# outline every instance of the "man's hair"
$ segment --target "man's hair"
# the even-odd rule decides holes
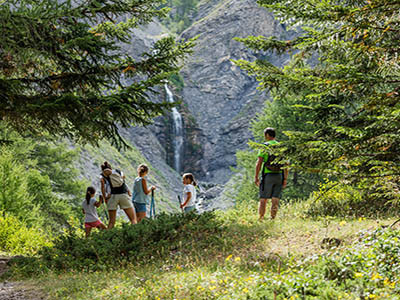
[[[276,135],[275,129],[273,128],[267,127],[269,128],[265,128],[264,132],[264,136],[267,134],[272,137],[275,137]]]

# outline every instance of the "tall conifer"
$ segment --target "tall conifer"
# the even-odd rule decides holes
[[[132,39],[132,29],[149,22],[155,18],[164,17],[167,11],[158,9],[162,0],[98,0],[66,1],[46,0],[41,1],[25,0],[0,0],[0,119],[19,132],[25,134],[39,134],[45,132],[79,141],[97,142],[105,137],[120,146],[123,142],[118,133],[118,126],[128,127],[132,124],[149,124],[152,118],[171,108],[171,104],[153,100],[155,87],[172,72],[178,71],[185,55],[191,51],[191,43],[176,43],[172,37],[163,38],[145,53],[135,53],[135,60],[126,50]]]
[[[307,119],[312,120],[306,130],[288,131],[289,141],[284,143],[284,151],[291,159],[292,166],[304,170],[320,172],[357,184],[364,183],[363,187],[372,187],[374,191],[387,199],[399,199],[400,195],[400,22],[400,0],[258,0],[260,4],[273,12],[275,16],[291,30],[297,31],[296,37],[286,40],[275,37],[250,37],[240,40],[252,49],[258,52],[273,51],[279,53],[291,53],[291,61],[286,67],[280,69],[264,59],[251,62],[241,60],[237,63],[260,81],[260,85],[272,92],[275,98],[293,97],[299,99],[293,105],[301,114],[308,115]]]

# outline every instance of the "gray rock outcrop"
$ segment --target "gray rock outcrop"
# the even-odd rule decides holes
[[[242,44],[234,40],[234,37],[281,35],[284,31],[281,25],[275,21],[272,15],[262,8],[253,0],[224,0],[220,1],[212,0],[201,3],[197,19],[193,25],[183,32],[181,37],[186,39],[198,36],[193,56],[189,59],[182,72],[185,82],[182,97],[201,130],[204,137],[203,146],[203,156],[200,160],[202,168],[205,174],[203,180],[218,183],[224,183],[231,177],[230,167],[235,165],[235,153],[239,150],[245,148],[248,140],[251,136],[249,129],[249,122],[262,107],[266,97],[264,93],[257,90],[258,83],[244,71],[235,65],[232,61],[238,59],[255,60],[256,56]],[[277,56],[276,58],[277,65],[283,63]]]

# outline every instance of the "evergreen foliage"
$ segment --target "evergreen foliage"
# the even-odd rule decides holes
[[[26,171],[22,165],[16,163],[12,156],[12,152],[2,149],[0,153],[0,211],[6,211],[13,215],[18,217],[21,220],[29,224],[38,216],[38,206],[32,203],[33,198],[28,189],[28,179],[25,175]]]
[[[171,107],[170,103],[153,101],[156,86],[172,73],[178,71],[185,56],[191,52],[192,42],[182,42],[176,43],[172,37],[163,38],[154,44],[153,48],[144,53],[135,53],[136,60],[124,50],[132,41],[132,29],[140,25],[150,22],[153,18],[166,16],[166,10],[158,8],[162,0],[64,1],[45,0],[41,1],[23,1],[11,0],[0,3],[0,119],[20,133],[40,135],[45,132],[79,141],[95,143],[106,137],[121,147],[123,141],[118,132],[118,126],[128,127],[134,124],[149,124],[153,118]]]
[[[174,32],[179,33],[183,32],[187,28],[192,24],[193,17],[197,12],[197,6],[200,0],[167,0],[165,6],[172,9],[171,10],[168,16],[164,21],[167,27]]]
[[[290,140],[283,143],[283,151],[291,160],[292,167],[299,170],[318,172],[327,176],[334,176],[346,184],[357,184],[370,189],[369,196],[372,201],[379,200],[384,203],[399,200],[400,167],[400,73],[399,54],[400,23],[398,17],[400,2],[391,0],[379,1],[335,1],[259,0],[260,4],[272,11],[281,22],[287,24],[289,29],[296,30],[301,26],[298,36],[290,40],[280,40],[275,37],[250,37],[239,40],[256,52],[273,51],[279,54],[288,52],[292,55],[290,64],[283,68],[278,68],[270,62],[262,60],[251,62],[242,60],[237,63],[260,81],[261,87],[271,91],[275,99],[296,99],[292,106],[308,120],[307,126],[285,131]]]
[[[80,205],[86,183],[77,179],[77,171],[73,164],[78,156],[77,150],[66,150],[66,145],[62,143],[56,145],[48,141],[35,141],[31,139],[22,138],[16,133],[0,127],[0,139],[11,139],[15,142],[0,147],[0,211],[15,217],[29,226],[38,226],[48,230],[59,232],[61,228],[69,226],[69,221],[81,215]]]
[[[312,130],[308,116],[300,113],[296,107],[299,99],[292,97],[285,97],[281,98],[277,97],[274,101],[267,100],[263,109],[251,123],[251,130],[257,142],[257,143],[250,142],[251,145],[260,144],[265,142],[264,133],[264,129],[268,127],[272,127],[276,129],[277,137],[277,141],[288,141],[288,137],[283,133],[289,130],[297,130],[307,131]],[[240,151],[236,154],[237,160],[237,171],[243,175],[238,181],[236,187],[238,192],[236,199],[240,201],[244,199],[247,200],[251,199],[258,200],[258,188],[254,183],[255,167],[257,159],[257,152],[250,150]],[[304,199],[308,197],[310,193],[316,190],[321,181],[321,175],[294,169],[289,172],[288,186],[283,190],[282,198],[286,200],[295,199]],[[286,154],[282,154],[281,158],[285,159]]]

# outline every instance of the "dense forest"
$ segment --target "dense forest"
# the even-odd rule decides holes
[[[82,175],[82,168],[98,170],[108,154],[133,179],[138,164],[147,162],[146,156],[127,140],[125,130],[137,126],[148,126],[180,105],[163,99],[159,94],[166,82],[175,82],[177,90],[186,85],[180,71],[194,51],[196,39],[181,40],[175,37],[194,24],[203,6],[214,1],[219,8],[230,1],[171,0],[20,1],[0,1],[0,179],[0,264],[0,299],[347,299],[400,299],[400,242],[399,238],[400,178],[400,18],[400,1],[394,0],[258,0],[258,5],[272,14],[285,30],[284,36],[231,37],[258,59],[252,60],[241,54],[229,61],[258,83],[265,96],[264,106],[248,120],[253,137],[245,150],[238,150],[232,178],[220,192],[235,205],[230,209],[183,213],[165,199],[156,216],[132,225],[120,217],[114,229],[94,231],[85,239],[83,203],[90,181]],[[271,150],[280,164],[289,170],[288,186],[283,191],[277,218],[260,221],[258,217],[259,189],[254,183],[255,166],[259,151],[265,151],[263,130],[267,127],[275,127],[279,144]],[[167,27],[172,36],[163,35],[144,53],[125,52],[137,30],[157,20]],[[151,164],[150,182],[160,181],[162,200],[170,196],[165,191],[169,184]],[[97,211],[102,222],[107,225],[109,216],[105,205],[100,203]],[[279,56],[286,57],[284,67],[275,63]],[[82,163],[88,152],[95,161]]]

